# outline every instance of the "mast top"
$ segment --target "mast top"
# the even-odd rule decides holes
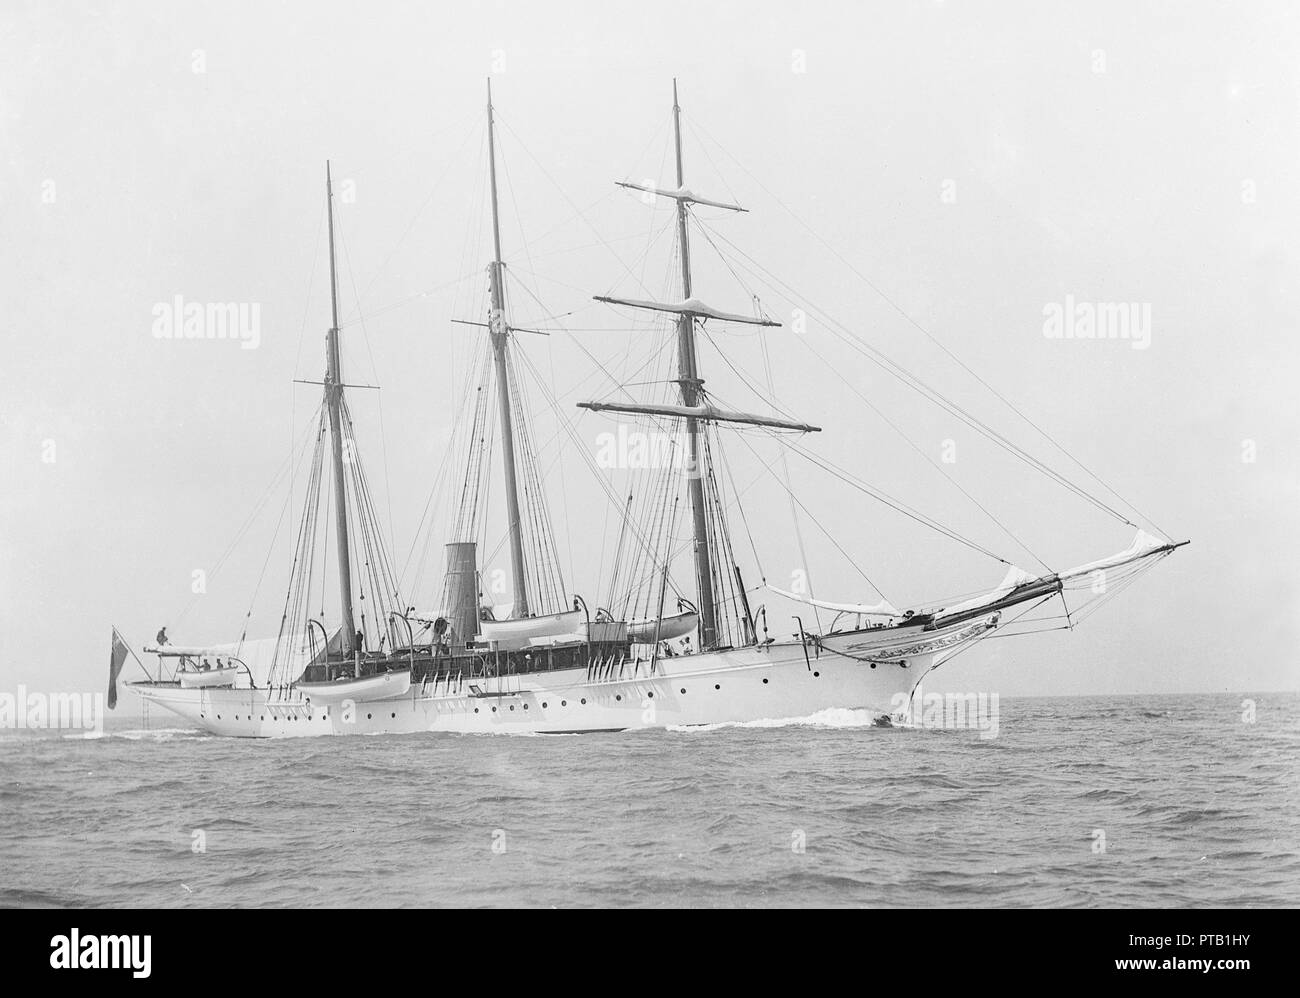
[[[329,347],[330,376],[335,384],[341,384],[342,380],[338,355],[337,332],[339,327],[337,279],[335,257],[335,241],[331,166],[329,158],[326,162],[327,184],[327,202],[329,249],[331,305],[332,332],[335,337]]]

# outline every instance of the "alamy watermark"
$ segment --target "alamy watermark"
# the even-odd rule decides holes
[[[78,730],[102,733],[104,724],[104,695],[100,693],[47,693],[27,690],[26,685],[18,684],[16,693],[0,692],[0,729],[33,730]]]
[[[894,695],[891,701],[893,722],[916,727],[953,730],[977,730],[981,739],[990,740],[998,736],[1000,728],[999,697],[998,693],[925,693],[922,686],[918,685],[912,694],[901,692]]]
[[[260,344],[260,303],[232,302],[186,302],[182,295],[176,295],[171,302],[159,302],[153,306],[152,333],[155,339],[199,340],[239,340],[241,349],[256,349]]]
[[[1042,312],[1044,316],[1043,334],[1046,339],[1105,340],[1128,340],[1134,350],[1146,350],[1151,344],[1151,304],[1131,302],[1076,302],[1072,295],[1066,295],[1064,302],[1050,302],[1044,305]]]
[[[73,927],[67,935],[59,934],[50,939],[51,952],[49,962],[52,969],[83,969],[130,970],[135,979],[147,979],[151,973],[151,935],[103,935],[90,933],[82,934],[79,929]]]
[[[698,464],[691,460],[688,435],[684,433],[649,432],[632,429],[625,424],[619,426],[617,432],[603,432],[598,434],[596,460],[598,467],[609,469],[633,469],[672,468],[683,471],[690,475],[698,473]]]

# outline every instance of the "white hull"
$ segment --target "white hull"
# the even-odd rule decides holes
[[[129,689],[214,734],[242,737],[273,737],[431,732],[484,733],[564,733],[689,726],[807,716],[829,708],[865,709],[884,717],[894,715],[924,674],[966,642],[950,643],[930,654],[912,653],[904,665],[895,661],[872,664],[857,656],[858,644],[891,644],[904,637],[910,649],[922,638],[939,643],[952,640],[955,630],[921,636],[914,628],[907,637],[897,631],[824,636],[822,649],[793,642],[659,659],[652,676],[649,661],[614,663],[591,679],[586,668],[511,676],[414,683],[403,696],[329,704],[310,703],[298,690],[183,690],[173,686],[131,684]],[[838,654],[829,647],[843,640],[856,647],[847,654]]]

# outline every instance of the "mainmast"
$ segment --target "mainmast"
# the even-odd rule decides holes
[[[494,257],[490,270],[491,310],[489,329],[494,349],[507,511],[515,596],[512,618],[530,616],[524,562],[522,530],[516,473],[508,358],[509,328],[505,314],[504,293],[504,265],[502,261],[495,162],[494,121],[489,78],[488,85],[488,138]]]
[[[703,478],[704,468],[700,452],[700,425],[698,419],[692,416],[686,419],[689,461],[689,490],[693,523],[693,546],[697,586],[701,649],[707,649],[717,643],[717,627]],[[696,407],[702,381],[697,371],[693,314],[682,312],[678,318],[678,380],[683,406]],[[683,301],[692,300],[692,289],[686,200],[678,197],[676,204],[682,278]],[[680,192],[685,187],[677,83],[673,80],[674,103],[673,108],[677,187]]]
[[[327,186],[332,322],[327,338],[327,371],[325,381],[325,395],[330,419],[341,610],[342,614],[342,645],[345,655],[352,655],[355,650],[355,625],[353,615],[350,552],[342,439],[342,416],[343,386],[340,355],[337,286],[335,258],[332,183],[329,164],[327,160]]]

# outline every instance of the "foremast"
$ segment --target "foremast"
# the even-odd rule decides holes
[[[745,316],[716,309],[695,298],[692,280],[688,225],[690,204],[700,204],[740,212],[746,210],[737,205],[701,197],[685,187],[681,126],[681,112],[675,78],[673,82],[673,114],[676,178],[675,190],[618,181],[618,186],[675,199],[683,301],[670,303],[597,296],[597,301],[677,315],[677,377],[681,406],[614,402],[582,402],[578,406],[592,410],[679,417],[685,420],[688,454],[688,485],[692,523],[692,543],[702,650],[719,644],[718,601],[713,569],[706,484],[711,469],[702,427],[713,421],[804,432],[816,432],[819,427],[772,417],[720,410],[710,402],[703,389],[704,381],[700,376],[696,346],[695,321],[713,319],[723,322],[775,327],[781,324],[762,316]]]
[[[345,657],[355,657],[355,625],[353,609],[346,484],[343,452],[342,415],[344,386],[341,371],[332,184],[330,166],[327,160],[327,191],[330,277],[332,321],[327,338],[327,370],[324,389],[330,425],[334,492],[335,522],[342,625],[342,646]]]

